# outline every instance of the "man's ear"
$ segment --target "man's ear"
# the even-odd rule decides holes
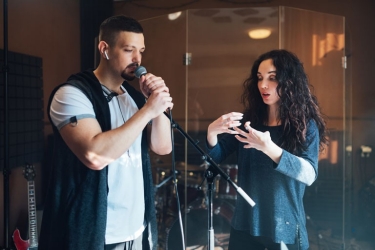
[[[98,50],[99,50],[101,55],[108,60],[109,60],[108,51],[108,47],[109,47],[107,43],[103,41],[100,41],[98,45]]]

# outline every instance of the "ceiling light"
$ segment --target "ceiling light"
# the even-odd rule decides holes
[[[269,37],[271,33],[271,30],[269,29],[256,29],[249,31],[248,34],[250,38],[255,39],[263,39]]]
[[[168,19],[171,20],[176,20],[181,14],[181,12],[174,12],[176,13],[172,13],[168,15]]]

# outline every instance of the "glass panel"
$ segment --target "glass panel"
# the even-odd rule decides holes
[[[243,91],[242,83],[249,75],[253,61],[262,53],[278,47],[278,7],[265,8],[215,9],[188,10],[188,51],[192,56],[187,75],[188,95],[188,133],[200,142],[200,146],[205,148],[207,126],[222,115],[233,111],[242,112],[243,108],[240,98]],[[218,175],[214,182],[216,188],[213,192],[213,226],[215,237],[215,246],[226,250],[229,238],[230,223],[233,213],[236,197],[236,190]],[[185,234],[187,238],[187,247],[206,245],[208,240],[207,189],[207,184],[203,183],[203,193],[198,193],[194,200],[188,201],[190,211],[187,215]],[[219,165],[235,182],[237,178],[237,165],[236,156],[231,156]],[[202,165],[203,161],[193,146],[187,146],[187,165],[195,169]],[[256,28],[265,28],[271,31],[269,38],[256,40],[249,37],[248,32]],[[186,188],[187,193],[191,189],[188,184]],[[201,168],[202,172],[206,168]]]
[[[187,98],[186,83],[186,67],[183,63],[183,56],[186,51],[186,12],[182,12],[178,19],[170,20],[167,15],[141,21],[144,31],[146,48],[143,59],[142,64],[146,67],[147,71],[163,78],[168,87],[173,98],[174,106],[172,113],[173,118],[179,126],[186,130],[186,102]],[[155,184],[155,193],[156,215],[158,223],[159,241],[159,249],[166,249],[166,244],[167,232],[172,228],[178,227],[177,216],[177,207],[176,192],[171,177],[173,177],[171,164],[172,160],[171,155],[160,156],[155,154],[150,151],[150,158],[153,170],[153,177]],[[180,172],[176,175],[180,195],[182,195],[185,178],[185,166],[180,163],[185,161],[184,141],[175,141],[176,153],[176,160],[180,162],[176,167]],[[180,197],[182,205],[184,203],[184,197]]]
[[[223,9],[189,10],[182,12],[181,16],[173,21],[168,20],[168,15],[141,21],[145,31],[146,44],[146,55],[143,62],[148,71],[163,77],[169,87],[174,100],[173,118],[187,133],[192,139],[200,141],[199,146],[204,149],[205,135],[208,124],[223,114],[232,111],[242,111],[240,96],[242,92],[242,83],[248,76],[253,61],[262,53],[278,47],[278,7],[265,8]],[[207,216],[205,183],[202,187],[204,191],[196,190],[204,178],[205,167],[199,152],[176,131],[175,140],[176,168],[180,171],[177,176],[184,228],[186,246],[207,244]],[[160,185],[156,193],[157,215],[159,222],[159,249],[180,249],[180,232],[177,217],[176,195],[170,180],[163,185],[163,181],[167,180],[171,168],[170,155],[161,157],[151,154],[156,188]],[[214,205],[214,230],[223,247],[226,248],[229,223],[233,213],[233,203],[236,198],[235,192],[230,187],[226,187],[226,182],[217,177]],[[268,38],[260,40],[249,39],[248,32],[257,27],[268,28],[272,32]],[[225,161],[221,166],[235,182],[237,176],[235,158]],[[187,53],[191,56],[191,64],[187,67],[183,65],[184,57]],[[152,51],[149,55],[147,51]]]
[[[346,155],[345,151],[349,134],[347,120],[349,103],[345,99],[346,95],[345,70],[342,65],[345,49],[344,17],[285,7],[281,7],[281,36],[280,43],[282,48],[295,52],[304,64],[305,69],[314,88],[314,92],[317,97],[323,112],[327,117],[327,126],[330,131],[330,144],[327,151],[322,153],[319,160],[319,176],[312,186],[307,188],[304,201],[307,218],[307,224],[311,248],[327,246],[331,249],[341,248],[344,241],[345,215],[351,212],[345,211],[346,186],[352,180],[346,176]],[[326,230],[327,234],[322,234],[322,230]]]
[[[312,247],[340,245],[350,225],[351,206],[344,206],[352,203],[350,192],[352,183],[350,147],[351,143],[351,111],[350,84],[345,81],[345,72],[341,65],[341,60],[344,54],[344,18],[337,16],[284,7],[261,7],[257,8],[211,9],[184,10],[177,19],[170,20],[167,15],[142,21],[145,32],[146,44],[146,53],[143,63],[149,72],[162,76],[169,88],[174,100],[173,118],[177,123],[201,148],[205,149],[205,138],[208,125],[220,116],[231,111],[242,111],[241,98],[243,81],[248,77],[253,61],[261,54],[274,48],[284,48],[295,52],[303,62],[321,106],[327,117],[331,143],[327,151],[321,156],[319,164],[319,176],[316,182],[306,190],[304,203],[308,217],[308,228]],[[196,149],[175,128],[175,153],[178,189],[181,207],[186,247],[207,245],[207,191],[206,183],[202,184],[203,191],[197,189],[204,179],[204,173],[207,167]],[[156,202],[159,231],[159,249],[181,249],[181,243],[176,200],[177,195],[169,178],[171,174],[171,155],[159,156],[151,154],[151,158],[156,188]],[[213,205],[216,246],[227,249],[229,223],[233,213],[236,192],[226,182],[217,176],[214,182],[215,186]],[[236,157],[232,156],[219,166],[235,181],[237,177]],[[249,38],[248,32],[256,28],[266,28],[272,32],[268,38],[257,40]],[[328,238],[320,229],[331,230]]]

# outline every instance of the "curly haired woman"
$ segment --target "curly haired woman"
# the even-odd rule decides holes
[[[326,126],[316,98],[310,91],[310,85],[302,63],[293,53],[285,50],[272,50],[262,55],[254,62],[249,78],[245,80],[242,101],[245,108],[243,113],[233,112],[223,115],[209,125],[207,133],[207,142],[210,155],[215,161],[219,163],[236,150],[238,162],[238,185],[257,203],[253,208],[240,196],[238,196],[232,221],[229,245],[229,250],[256,249],[280,249],[281,242],[285,243],[289,250],[296,249],[308,249],[309,246],[303,202],[305,187],[310,185],[316,180],[318,172],[318,154],[328,144]],[[228,133],[219,140],[218,134]]]

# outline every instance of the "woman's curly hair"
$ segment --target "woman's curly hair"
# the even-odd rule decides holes
[[[280,97],[279,116],[280,121],[283,128],[283,133],[281,139],[281,147],[292,153],[306,150],[304,143],[306,140],[306,135],[307,125],[310,120],[314,120],[319,130],[320,144],[320,150],[323,150],[328,143],[326,125],[320,110],[316,97],[311,93],[312,87],[309,83],[308,78],[304,70],[303,64],[299,60],[296,55],[286,50],[272,50],[260,56],[253,64],[249,78],[245,80],[243,84],[244,90],[241,100],[245,108],[245,119],[251,121],[251,125],[266,125],[268,121],[268,112],[267,105],[263,101],[258,88],[258,77],[257,75],[259,66],[263,60],[271,59],[276,69],[276,78],[278,82],[277,92]]]

